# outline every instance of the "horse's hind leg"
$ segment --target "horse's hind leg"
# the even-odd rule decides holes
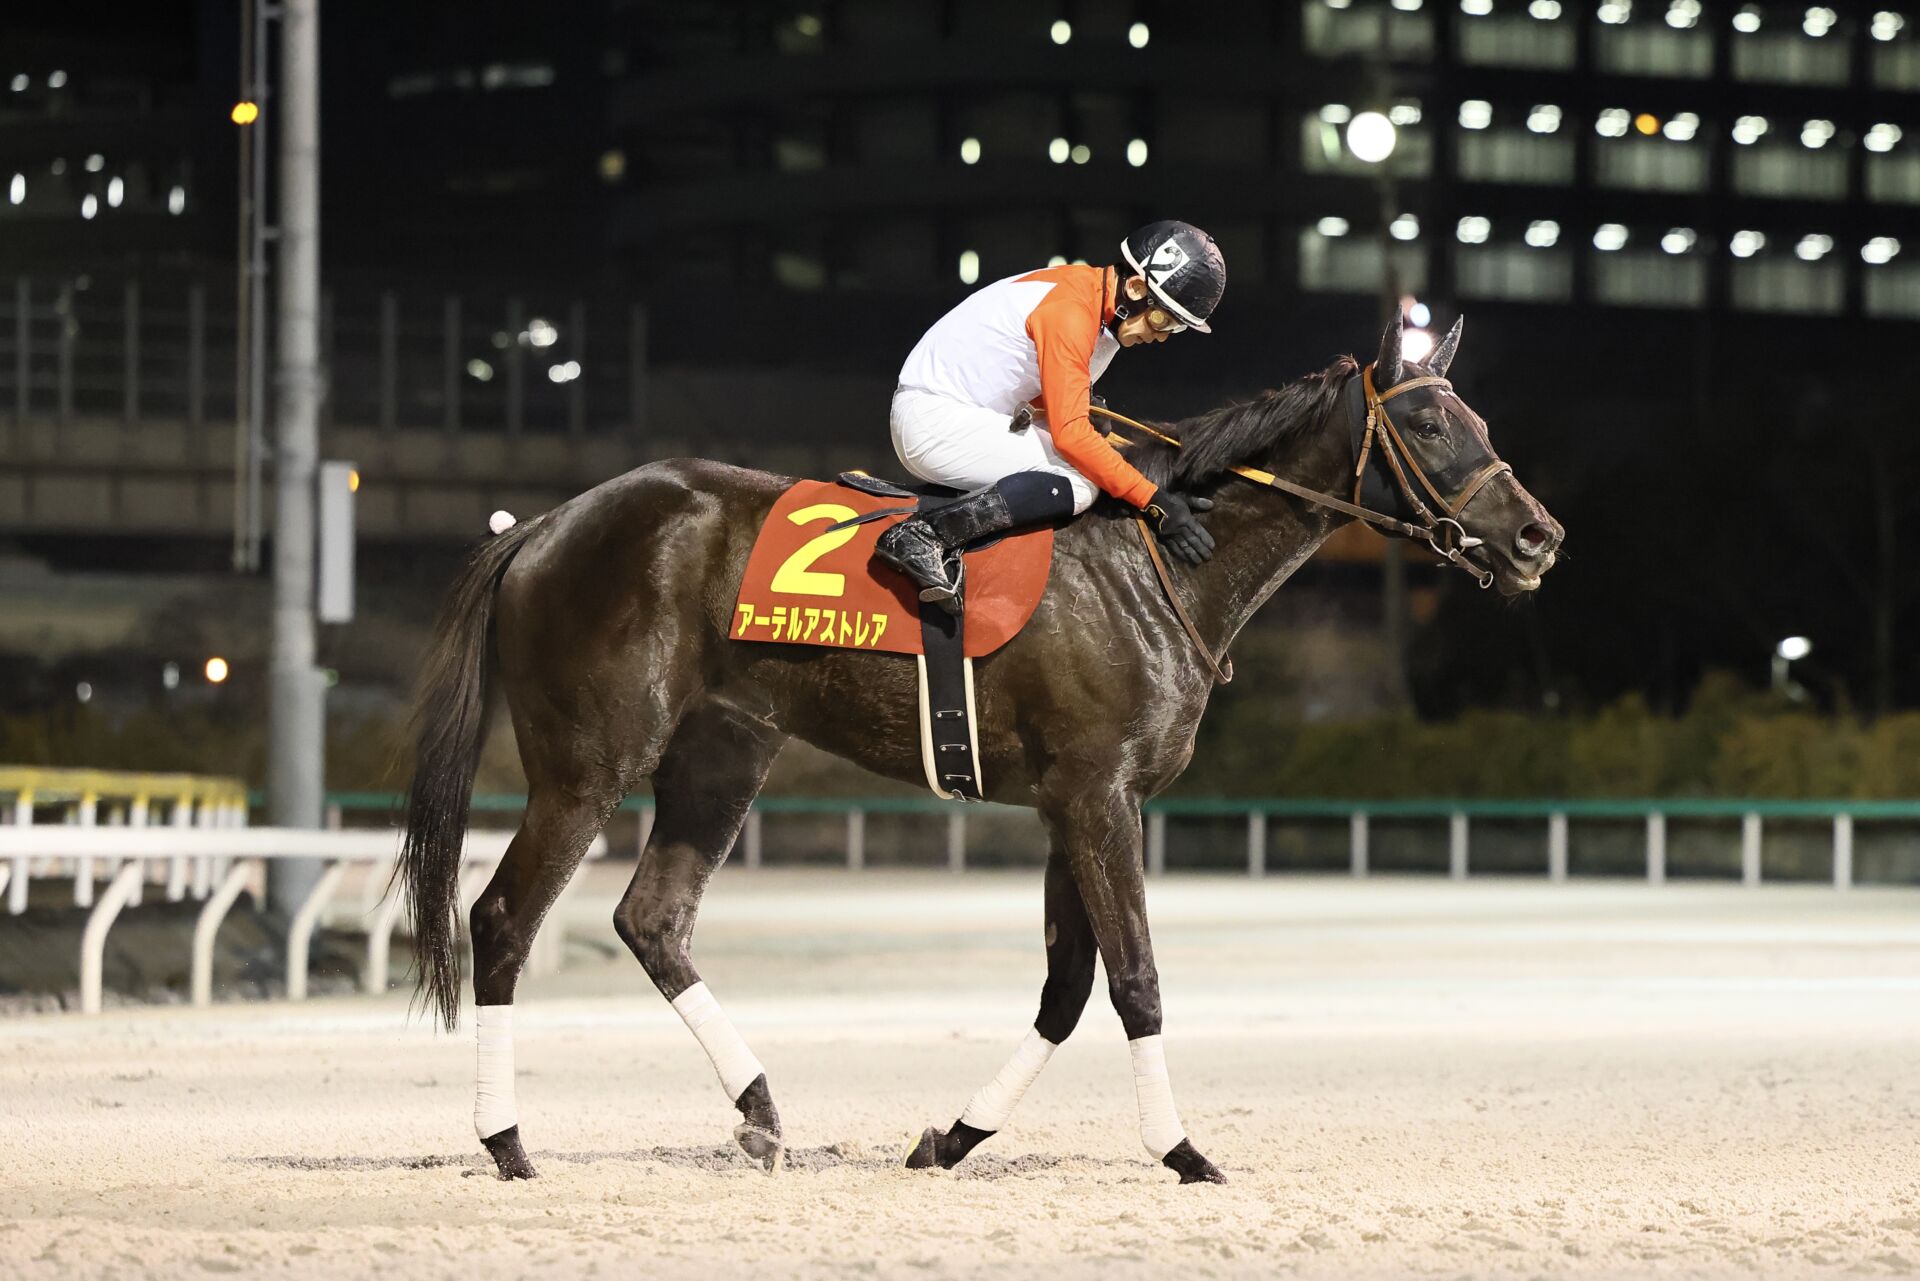
[[[690,944],[700,900],[711,874],[724,862],[786,736],[762,721],[718,703],[708,703],[687,714],[672,738],[652,778],[657,818],[632,882],[615,913],[615,927],[657,987],[705,1048],[727,1095],[743,1116],[734,1136],[745,1151],[771,1173],[779,1165],[783,1134],[762,1067],[709,991],[692,963]]]
[[[525,1152],[518,1131],[515,1099],[511,1016],[515,989],[540,923],[621,798],[612,781],[583,797],[577,789],[535,783],[520,827],[507,852],[470,912],[478,1050],[475,1114],[476,1131],[504,1179],[531,1178],[536,1173]]]
[[[909,1152],[905,1162],[908,1168],[952,1168],[980,1143],[1003,1127],[1054,1051],[1072,1032],[1090,996],[1097,948],[1088,915],[1064,851],[1057,846],[1050,852],[1045,875],[1045,935],[1048,971],[1034,1025],[996,1077],[972,1097],[959,1119],[945,1132],[929,1126]]]

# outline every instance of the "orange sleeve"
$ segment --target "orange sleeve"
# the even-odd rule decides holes
[[[1057,453],[1102,490],[1140,509],[1146,506],[1156,488],[1094,429],[1089,417],[1090,365],[1100,323],[1101,283],[1097,274],[1091,291],[1061,280],[1028,316],[1025,329],[1037,348],[1041,387],[1040,400]]]

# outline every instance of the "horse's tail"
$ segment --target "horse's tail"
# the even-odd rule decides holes
[[[395,881],[404,878],[410,902],[417,967],[417,994],[449,1030],[457,1026],[460,1002],[459,880],[474,780],[489,721],[488,675],[492,613],[496,589],[511,559],[542,522],[538,517],[512,526],[475,550],[443,602],[416,691],[410,725],[414,764],[407,797],[407,820]]]

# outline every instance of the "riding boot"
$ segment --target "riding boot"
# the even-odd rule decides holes
[[[956,615],[961,609],[963,563],[960,553],[973,542],[1011,530],[1065,519],[1073,514],[1073,494],[1068,480],[1056,472],[1031,471],[1019,473],[902,521],[885,531],[876,544],[876,558],[908,576],[920,589],[920,600],[937,603]]]

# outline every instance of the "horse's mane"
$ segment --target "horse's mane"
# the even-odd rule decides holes
[[[1236,466],[1258,463],[1271,458],[1283,443],[1315,426],[1334,410],[1348,379],[1358,372],[1358,362],[1344,355],[1323,370],[1243,402],[1232,403],[1185,420],[1155,425],[1182,442],[1180,450],[1139,436],[1143,434],[1118,424],[1120,434],[1133,442],[1123,453],[1153,484],[1184,490],[1210,483]]]

